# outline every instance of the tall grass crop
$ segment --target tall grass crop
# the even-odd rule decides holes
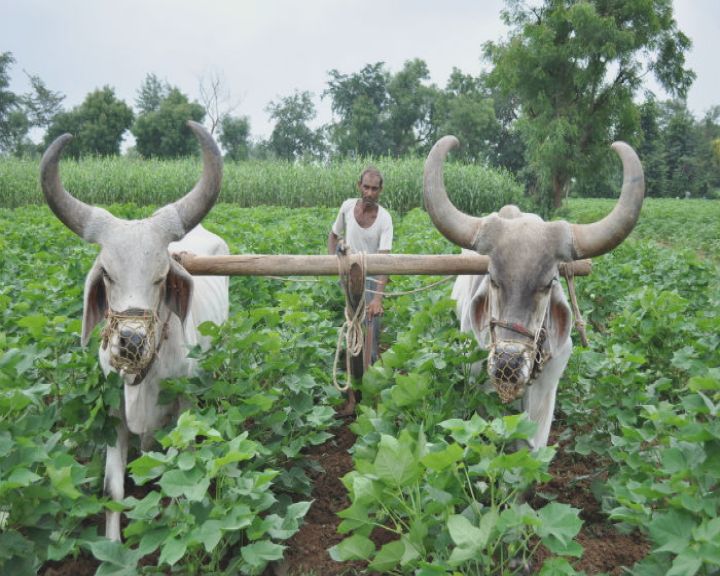
[[[363,168],[373,162],[384,174],[383,205],[402,214],[422,204],[423,158],[372,160],[349,160],[327,164],[299,164],[277,161],[226,162],[220,200],[244,207],[271,205],[290,207],[339,206],[342,201],[357,194],[356,182]],[[108,158],[88,158],[78,161],[67,159],[61,160],[61,174],[65,187],[80,199],[92,204],[133,203],[140,205],[169,203],[192,188],[202,170],[200,160],[195,158],[164,161],[112,157]],[[522,195],[522,188],[510,174],[481,166],[451,163],[446,166],[446,182],[450,196],[460,209],[472,214],[486,213],[508,203],[529,205]],[[44,203],[39,183],[39,163],[35,160],[1,159],[0,164],[0,206],[7,208]]]

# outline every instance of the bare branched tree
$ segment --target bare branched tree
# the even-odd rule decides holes
[[[233,99],[222,74],[217,72],[213,72],[206,76],[202,76],[199,81],[199,90],[201,102],[206,111],[207,118],[210,122],[210,133],[214,134],[222,121],[223,118],[233,113],[240,105],[240,100]]]

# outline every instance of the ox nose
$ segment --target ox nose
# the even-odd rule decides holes
[[[129,328],[121,328],[119,336],[119,346],[121,356],[128,359],[134,359],[142,356],[146,342],[145,335]]]
[[[524,360],[522,354],[500,351],[496,353],[494,365],[494,372],[493,377],[498,380],[505,382],[514,384],[518,382],[521,376],[522,368],[524,364]]]

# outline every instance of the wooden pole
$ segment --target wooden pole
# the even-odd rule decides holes
[[[199,256],[186,252],[173,255],[190,274],[197,275],[285,276],[310,276],[339,275],[337,256],[330,255],[243,255]],[[417,255],[401,254],[365,254],[365,275],[462,275],[487,273],[489,258],[483,255],[472,254]],[[345,256],[349,262],[348,287],[350,309],[347,313],[352,317],[365,292],[362,276],[361,254],[352,253]],[[368,365],[369,344],[367,338],[361,355],[349,359],[350,371],[353,379],[361,379]],[[590,259],[560,264],[560,274],[567,277],[568,271],[574,276],[583,276],[591,274],[592,266]]]
[[[185,252],[175,256],[188,272],[194,275],[284,276],[309,276],[338,275],[338,266],[337,257],[332,255],[246,255],[200,256]],[[453,275],[486,274],[490,258],[484,255],[470,254],[419,255],[409,254],[365,254],[366,275]],[[592,266],[590,260],[580,260],[560,265],[560,273],[565,276],[570,264],[574,276],[583,276],[591,274]],[[351,264],[359,264],[360,254],[348,254]]]

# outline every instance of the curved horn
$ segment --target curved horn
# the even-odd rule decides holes
[[[64,189],[59,173],[59,159],[63,149],[72,138],[71,134],[66,133],[55,139],[45,152],[42,158],[40,166],[41,186],[48,205],[59,219],[71,230],[81,237],[89,241],[94,241],[87,236],[88,225],[91,221],[96,209],[75,198]]]
[[[179,216],[185,233],[189,231],[197,225],[212,208],[220,192],[222,176],[222,155],[217,145],[207,130],[199,123],[192,121],[188,121],[188,125],[200,142],[203,156],[203,174],[193,189],[182,198],[172,204]]]
[[[612,147],[621,159],[623,166],[623,183],[620,197],[611,213],[601,220],[590,224],[571,224],[573,239],[574,259],[587,258],[601,255],[608,252],[620,244],[630,234],[637,222],[643,201],[645,187],[643,169],[639,159],[633,148],[623,142],[614,142]]]
[[[449,151],[459,145],[458,139],[453,136],[445,136],[436,143],[429,153],[425,163],[424,172],[424,200],[426,209],[437,229],[450,241],[464,248],[474,249],[484,219],[475,217],[469,216],[458,210],[450,201],[444,186],[443,171],[443,163]]]

